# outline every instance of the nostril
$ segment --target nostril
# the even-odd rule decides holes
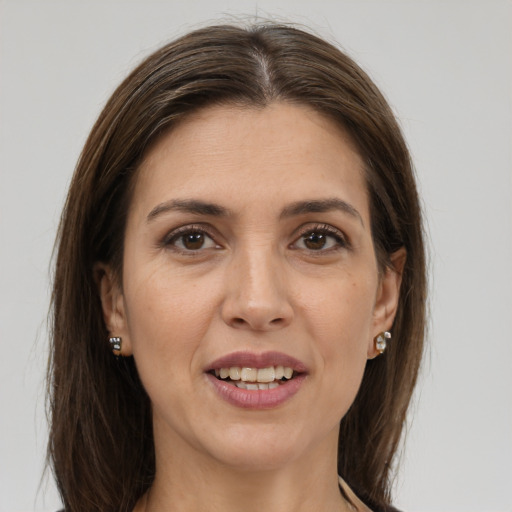
[[[241,317],[235,317],[231,319],[231,326],[236,328],[240,328],[244,327],[249,326],[256,329],[264,328],[264,321],[260,326],[258,321],[249,322],[245,319]],[[273,327],[281,327],[285,322],[285,318],[279,317],[271,320],[266,324],[268,328]]]

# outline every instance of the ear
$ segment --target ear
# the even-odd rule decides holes
[[[94,278],[98,289],[101,301],[104,321],[110,336],[121,337],[122,341],[121,352],[115,352],[116,355],[128,356],[132,355],[132,346],[128,329],[125,311],[124,297],[116,277],[110,266],[102,263],[96,263],[93,270],[94,274]]]
[[[373,315],[373,334],[368,346],[367,355],[369,359],[375,358],[379,353],[375,346],[374,339],[379,333],[390,330],[394,320],[397,311],[403,270],[405,265],[407,254],[405,248],[402,247],[391,255],[390,260],[390,265],[386,267],[384,272],[380,278]]]

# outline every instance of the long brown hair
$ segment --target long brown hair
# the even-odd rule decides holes
[[[346,55],[326,41],[296,28],[272,24],[248,27],[214,26],[197,30],[161,48],[139,65],[114,92],[90,133],[75,171],[59,227],[53,294],[51,355],[48,374],[50,423],[49,456],[66,511],[129,511],[153,481],[155,467],[150,402],[141,384],[132,358],[116,359],[111,355],[93,270],[95,262],[108,262],[121,277],[125,221],[137,169],[149,146],[172,125],[203,106],[224,102],[261,107],[277,100],[310,106],[337,122],[351,136],[365,162],[374,243],[381,270],[390,264],[389,255],[402,246],[407,252],[398,311],[393,327],[393,339],[385,356],[369,361],[355,402],[340,423],[338,471],[360,496],[379,506],[389,505],[391,466],[399,441],[423,351],[426,290],[425,261],[420,208],[408,150],[389,106],[369,77]]]

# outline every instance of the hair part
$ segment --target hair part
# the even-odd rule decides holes
[[[151,144],[189,114],[209,105],[230,104],[263,108],[272,102],[283,101],[306,105],[334,120],[354,141],[365,163],[373,239],[381,272],[390,265],[390,255],[403,246],[407,252],[398,309],[393,328],[393,340],[384,356],[368,362],[358,397],[340,424],[338,472],[362,498],[377,506],[389,505],[391,469],[422,356],[425,323],[426,279],[421,213],[409,154],[397,122],[386,101],[368,76],[347,56],[324,40],[298,29],[282,25],[267,24],[250,27],[214,26],[200,29],[162,47],[140,64],[120,85],[105,106],[91,132],[77,164],[59,226],[52,303],[51,355],[48,372],[50,431],[48,453],[66,511],[131,511],[138,498],[149,488],[154,477],[155,465],[150,401],[141,384],[132,358],[116,360],[111,354],[93,269],[97,261],[110,264],[121,282],[125,225],[138,169]]]

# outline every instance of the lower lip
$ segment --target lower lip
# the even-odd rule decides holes
[[[220,397],[232,405],[240,408],[251,409],[269,409],[277,407],[285,402],[295,395],[299,390],[306,376],[305,374],[299,375],[273,389],[259,390],[248,390],[239,388],[234,385],[218,379],[214,375],[207,373],[207,377]]]

